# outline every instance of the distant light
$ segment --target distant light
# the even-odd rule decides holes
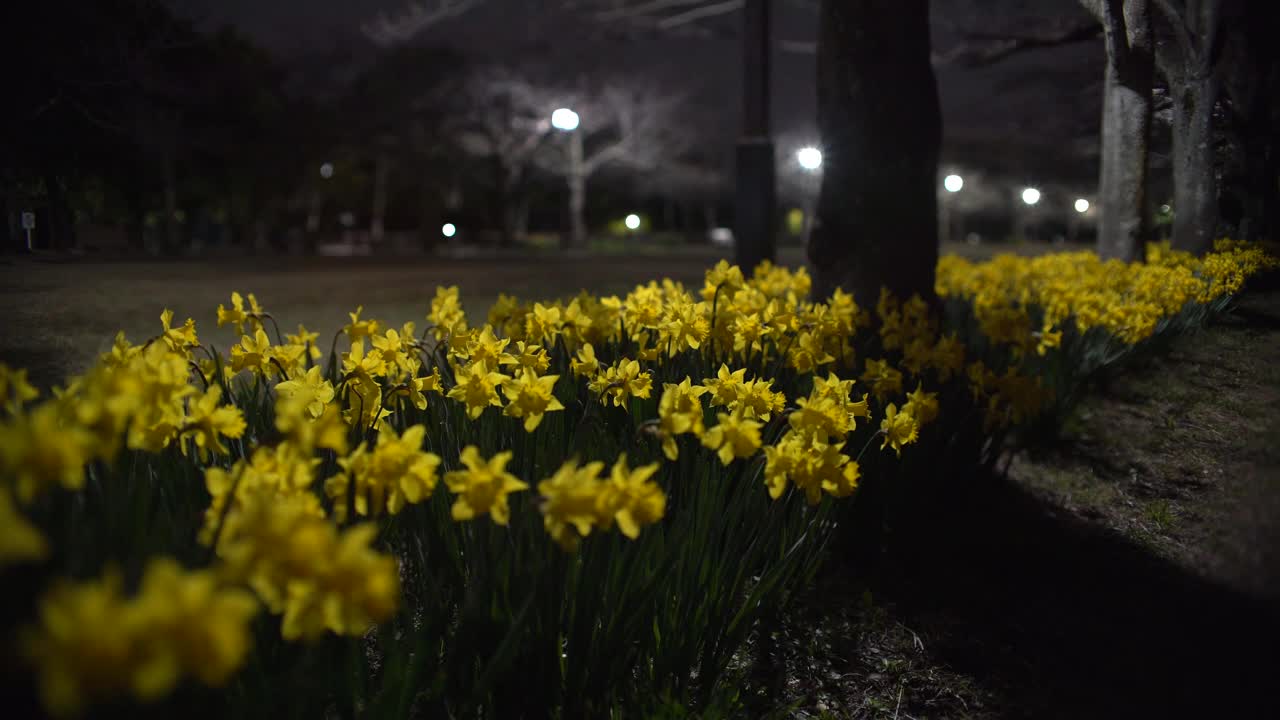
[[[717,227],[708,231],[708,238],[712,244],[722,246],[732,246],[735,241],[732,229],[725,227]]]
[[[963,188],[964,182],[961,176],[954,174],[949,174],[944,180],[944,188],[949,192],[955,193],[959,191]]]
[[[1171,212],[1171,206],[1168,204],[1163,204],[1160,209],[1163,214],[1167,214]]]
[[[1088,200],[1083,198],[1080,198],[1075,201],[1074,206],[1075,210],[1079,213],[1084,213],[1088,211],[1090,204]]]
[[[796,154],[797,160],[801,167],[806,170],[811,171],[817,170],[822,166],[823,158],[822,152],[818,149],[814,147],[807,147],[799,149]]]
[[[641,218],[636,214],[628,214],[624,221],[627,228],[631,230],[637,230],[641,224]]]
[[[456,226],[452,223],[445,223],[442,227],[441,231],[443,236],[447,238],[451,238],[455,236],[457,232]]]
[[[1037,188],[1029,187],[1022,190],[1021,198],[1024,203],[1028,205],[1035,205],[1041,200],[1041,193]]]
[[[330,162],[325,162],[320,167],[320,176],[324,179],[330,179],[333,175],[334,171],[334,167]]]
[[[571,131],[578,128],[580,120],[579,115],[575,112],[567,108],[559,108],[553,112],[551,118],[552,126],[559,130],[566,131]]]

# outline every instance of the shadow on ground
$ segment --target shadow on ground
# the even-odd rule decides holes
[[[1280,474],[1280,292],[1258,292],[1211,328],[1177,340],[1166,352],[1129,368],[1089,395],[1078,426],[1039,459],[1020,457],[1007,477],[945,477],[941,487],[919,488],[894,513],[887,542],[875,533],[874,512],[845,528],[855,536],[841,546],[858,560],[833,558],[815,585],[799,597],[780,628],[788,686],[782,696],[805,717],[914,718],[1280,717]]]
[[[1273,685],[1280,672],[1277,656],[1280,622],[1275,606],[1209,581],[1112,531],[1096,528],[1060,511],[1011,482],[993,479],[915,516],[920,522],[898,528],[914,539],[892,562],[875,589],[898,608],[906,623],[933,637],[933,656],[997,692],[1009,717],[1208,717],[1234,715],[1275,718],[1280,711]]]

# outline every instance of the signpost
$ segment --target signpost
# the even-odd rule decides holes
[[[22,227],[25,231],[26,235],[26,243],[28,252],[33,251],[32,231],[34,230],[36,218],[35,213],[30,211],[24,211],[21,215],[21,221]]]

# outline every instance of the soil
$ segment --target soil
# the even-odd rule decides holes
[[[1164,351],[1100,380],[1054,446],[1012,456],[1007,476],[974,478],[961,489],[913,510],[914,521],[897,532],[913,539],[872,570],[835,559],[774,630],[778,714],[796,717],[883,718],[1046,717],[1280,717],[1280,550],[1280,292],[1273,288],[1245,296],[1236,308],[1206,329],[1177,339]]]

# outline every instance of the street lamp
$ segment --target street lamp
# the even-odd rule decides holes
[[[797,161],[801,167],[807,171],[813,172],[817,170],[822,166],[823,158],[822,152],[818,148],[812,147],[805,147],[798,150],[796,154]]]
[[[963,188],[964,182],[962,177],[956,174],[950,174],[944,178],[943,186],[949,193],[955,193],[959,191]]]
[[[1027,187],[1022,191],[1021,198],[1026,205],[1032,206],[1038,203],[1041,198],[1041,192],[1037,189],[1033,187]]]
[[[1080,198],[1076,200],[1075,199],[1074,208],[1077,212],[1082,214],[1088,211],[1090,204],[1088,200],[1083,198]]]
[[[562,131],[569,132],[578,128],[580,119],[577,113],[570,109],[566,108],[559,108],[552,113],[551,120],[552,126],[557,129]]]

